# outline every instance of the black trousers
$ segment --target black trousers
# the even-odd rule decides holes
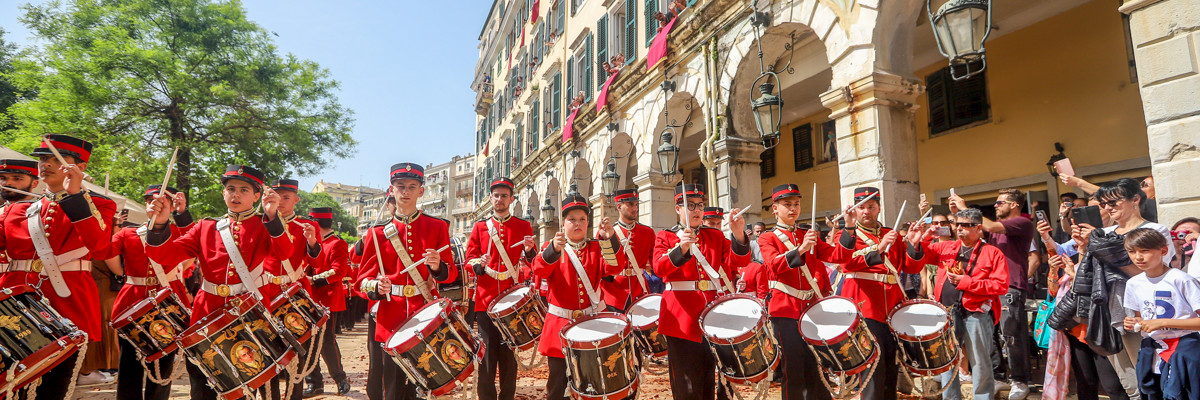
[[[1095,353],[1088,345],[1081,342],[1072,335],[1064,334],[1070,344],[1072,352],[1071,365],[1077,388],[1077,395],[1079,400],[1096,400],[1100,397],[1096,387],[1101,387],[1111,400],[1129,400],[1128,395],[1120,380],[1118,375],[1113,367],[1106,357]]]
[[[65,399],[71,380],[74,376],[74,368],[79,355],[77,352],[67,358],[60,364],[41,376],[41,384],[35,388],[32,388],[28,385],[25,387],[34,390],[37,399]],[[18,399],[26,399],[25,390],[23,390],[14,397]]]
[[[162,386],[146,379],[147,369],[139,360],[135,349],[125,338],[119,338],[120,354],[116,387],[116,398],[122,399],[166,400],[171,396],[171,381]],[[169,376],[176,357],[180,355],[177,351],[162,357],[158,361],[159,376],[165,378]],[[147,365],[153,366],[153,362]]]
[[[477,393],[480,400],[513,400],[515,395],[518,363],[515,354],[511,348],[503,343],[503,338],[499,330],[495,325],[489,315],[482,313],[477,313],[478,330],[485,345],[485,352],[482,363],[480,366]],[[499,374],[499,395],[497,391],[496,378]]]
[[[392,361],[384,359],[385,355],[382,348],[381,343],[374,339],[376,328],[375,319],[372,317],[367,320],[368,329],[367,334],[368,360],[368,374],[366,386],[366,391],[368,400],[383,400],[383,365],[384,361],[392,364]],[[402,375],[393,379],[404,379],[403,375]]]
[[[326,365],[335,383],[346,381],[346,374],[343,367],[339,345],[336,340],[336,335],[332,332],[328,326],[321,334],[322,340],[320,356]],[[307,383],[313,388],[322,389],[324,388],[322,372],[320,362],[316,362],[316,366],[313,370],[306,378]]]
[[[200,368],[192,362],[189,361],[184,364],[188,367],[186,370],[189,378],[190,392],[190,400],[215,400],[217,397],[217,393],[213,388],[209,386],[208,378],[205,376]]]
[[[898,377],[901,372],[897,355],[897,342],[890,329],[885,322],[876,321],[868,318],[864,318],[867,328],[876,338],[879,351],[879,357],[874,371],[864,389],[862,395],[862,399],[883,400],[897,400],[897,393]]]
[[[771,317],[776,339],[781,349],[780,356],[783,375],[782,388],[782,400],[810,399],[827,400],[831,399],[831,395],[822,382],[816,358],[811,349],[799,333],[798,320],[793,318]]]
[[[702,342],[695,342],[685,339],[662,335],[666,340],[669,357],[669,373],[670,383],[673,399],[685,399],[708,400],[716,399],[725,400],[729,398],[726,390],[718,390],[716,377],[717,369],[717,361],[707,344]]]
[[[1007,376],[1009,380],[1025,383],[1030,382],[1030,369],[1029,350],[1031,341],[1030,334],[1030,327],[1025,309],[1025,303],[1026,295],[1024,291],[1010,287],[1007,294],[1001,297],[1002,309],[999,324],[999,329],[996,330],[1000,345],[994,347],[992,358],[994,374],[997,378]]]
[[[567,394],[568,377],[567,376],[567,368],[565,358],[555,357],[547,357],[546,360],[548,368],[547,389],[548,400],[564,400],[569,398]]]
[[[390,400],[414,400],[418,399],[417,393],[418,387],[415,383],[410,380],[407,375],[397,363],[389,357],[382,359],[383,394],[383,398]]]

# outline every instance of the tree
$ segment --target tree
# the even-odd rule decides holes
[[[342,238],[348,242],[352,243],[356,240],[357,234],[357,218],[348,214],[332,196],[327,193],[313,193],[301,190],[299,190],[300,200],[295,207],[295,211],[297,215],[306,216],[311,208],[318,207],[330,207],[334,210],[333,229],[337,231]]]
[[[73,133],[99,144],[88,171],[95,177],[110,172],[113,191],[136,197],[147,184],[160,183],[173,148],[180,148],[174,174],[174,186],[189,193],[199,213],[223,212],[218,179],[227,164],[246,164],[262,170],[269,178],[310,175],[326,167],[332,160],[349,156],[356,144],[348,133],[353,127],[352,112],[341,105],[335,93],[339,85],[318,63],[279,53],[266,30],[247,19],[240,1],[195,0],[51,1],[41,5],[24,5],[21,20],[43,44],[15,64],[11,78],[19,88],[38,92],[38,98],[13,105],[16,128],[3,139],[21,151],[30,150],[45,133]]]
[[[17,54],[17,50],[16,46],[5,39],[6,30],[0,27],[0,132],[4,132],[10,130],[13,126],[11,117],[8,115],[8,111],[12,105],[25,98],[32,96],[32,93],[27,93],[18,89],[8,77],[11,73],[13,69],[13,61]]]

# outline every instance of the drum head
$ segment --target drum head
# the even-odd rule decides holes
[[[702,328],[705,334],[711,337],[721,339],[730,339],[738,337],[756,328],[762,317],[762,307],[758,302],[747,298],[732,298],[713,305],[707,314],[703,315],[703,323]]]
[[[415,337],[418,332],[422,332],[435,318],[437,318],[442,310],[439,303],[430,303],[413,315],[398,329],[393,334],[385,345],[385,348],[395,348],[406,342],[411,338]]]
[[[948,315],[945,309],[935,304],[924,302],[920,302],[902,306],[892,316],[890,322],[892,328],[896,333],[916,337],[922,337],[942,330],[948,322]]]
[[[515,306],[523,298],[527,296],[530,290],[529,286],[522,286],[513,290],[506,295],[495,300],[488,311],[494,313],[509,309]]]
[[[633,327],[644,327],[656,323],[659,319],[662,296],[646,296],[631,306],[628,312],[628,316]]]
[[[829,297],[814,304],[805,312],[800,321],[800,330],[805,338],[817,340],[830,340],[838,337],[850,329],[858,319],[859,315],[857,306],[847,298]]]
[[[620,335],[628,325],[627,322],[617,318],[605,317],[591,319],[580,321],[562,333],[563,338],[573,342],[589,342],[600,341],[615,336]]]

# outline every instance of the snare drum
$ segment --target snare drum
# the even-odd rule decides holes
[[[256,390],[284,371],[286,366],[292,362],[296,355],[285,335],[291,334],[272,324],[270,313],[251,293],[233,297],[221,308],[202,318],[180,335],[180,343],[186,356],[195,363],[223,398],[232,400],[251,395]]]
[[[957,339],[952,327],[948,310],[939,303],[926,299],[916,299],[902,302],[888,314],[888,325],[897,338],[899,347],[903,354],[906,368],[915,374],[926,376],[935,376],[947,371],[955,366],[960,356],[960,352]]]
[[[449,392],[473,373],[476,363],[482,359],[483,344],[470,333],[465,322],[450,299],[441,298],[427,304],[412,315],[386,342],[384,349],[409,377],[431,396],[439,396]]]
[[[644,354],[655,357],[662,357],[667,355],[667,348],[665,340],[658,334],[658,323],[662,298],[661,294],[651,293],[639,297],[631,306],[627,314],[640,347]]]
[[[144,362],[152,362],[178,349],[177,335],[188,328],[190,319],[190,311],[174,293],[171,288],[164,287],[152,298],[144,298],[136,302],[121,314],[112,318],[110,325],[118,334],[132,345]]]
[[[812,348],[820,365],[831,371],[854,375],[867,369],[878,356],[877,341],[864,324],[857,305],[850,299],[839,296],[830,296],[817,301],[801,316],[800,331],[805,340]]]
[[[594,315],[576,319],[562,328],[560,338],[567,366],[570,392],[576,399],[621,399],[635,395],[639,386],[640,368],[636,351],[630,338],[631,326],[626,316],[622,314],[609,312],[602,312]]]
[[[307,291],[303,289],[300,283],[293,282],[286,287],[271,303],[270,307],[272,315],[289,331],[296,336],[300,343],[305,343],[329,320],[329,313],[328,309],[315,302]]]
[[[543,329],[546,307],[539,298],[535,296],[531,288],[525,285],[518,285],[510,287],[497,296],[489,306],[487,313],[491,318],[506,342],[512,347],[518,350],[525,350],[537,344]]]
[[[0,371],[12,371],[11,377],[6,373],[0,373],[0,388],[11,383],[14,391],[22,387],[39,377],[71,355],[88,340],[88,335],[57,313],[32,287],[24,285],[0,290]]]
[[[767,325],[768,321],[763,311],[763,306],[756,297],[746,294],[735,294],[718,298],[701,312],[700,325],[711,348],[716,355],[719,370],[731,382],[742,384],[756,383],[764,378],[779,362],[778,351],[773,335],[768,332]]]

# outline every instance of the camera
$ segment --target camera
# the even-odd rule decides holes
[[[1173,230],[1171,231],[1170,232],[1171,238],[1177,240],[1185,240],[1186,236],[1191,232],[1185,231],[1181,231]]]

